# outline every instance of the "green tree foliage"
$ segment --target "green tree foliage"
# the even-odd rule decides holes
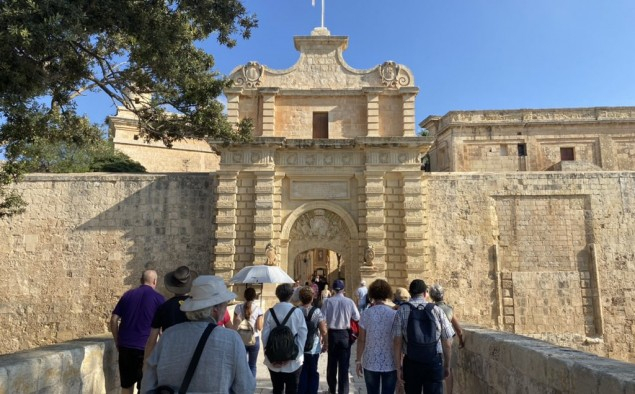
[[[196,47],[197,43],[213,35],[221,45],[235,46],[237,37],[248,38],[257,21],[253,15],[248,14],[241,0],[5,0],[0,3],[0,117],[0,145],[5,151],[6,160],[0,172],[0,204],[15,203],[15,197],[2,187],[18,179],[25,169],[24,157],[29,149],[45,140],[54,145],[61,143],[77,145],[94,143],[97,135],[95,126],[77,114],[74,99],[87,90],[98,90],[108,95],[116,105],[122,105],[138,116],[142,138],[149,140],[160,140],[167,146],[186,137],[214,137],[227,140],[247,139],[247,133],[235,132],[222,113],[222,106],[216,99],[230,82],[212,70],[214,58]],[[11,212],[6,206],[0,205],[0,216]]]

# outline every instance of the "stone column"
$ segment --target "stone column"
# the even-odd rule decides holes
[[[236,249],[235,247],[237,212],[237,183],[238,171],[217,171],[217,177],[216,194],[217,198],[216,207],[216,223],[215,234],[216,244],[214,248],[215,261],[211,264],[212,272],[226,280],[230,279],[233,275],[235,254]]]
[[[400,93],[402,93],[403,105],[402,109],[403,117],[403,136],[414,136],[416,131],[415,106],[415,98],[419,90],[418,88],[414,87],[404,87],[400,89]]]
[[[362,89],[366,93],[367,101],[367,137],[379,137],[379,98],[380,94],[383,90],[383,88],[375,88],[370,87]]]
[[[259,171],[255,173],[256,180],[255,183],[255,202],[254,223],[255,227],[254,232],[254,265],[264,264],[267,260],[265,252],[268,243],[273,242],[273,247],[280,247],[274,242],[274,175],[274,171],[266,170],[268,171]],[[280,260],[275,263],[280,265]]]
[[[423,258],[424,252],[424,189],[422,185],[421,172],[417,171],[403,173],[404,219],[405,230],[404,235],[405,245],[404,249],[406,266],[407,283],[417,278],[422,279],[424,270]]]
[[[271,137],[275,135],[275,99],[277,94],[279,90],[278,88],[260,88],[259,92],[262,98],[262,106],[261,110],[262,122],[262,137]]]
[[[227,120],[232,126],[239,122],[239,110],[240,94],[243,89],[237,88],[229,88],[225,89],[225,93],[227,100]]]
[[[384,179],[384,171],[373,171],[367,170],[365,173],[365,187],[364,192],[366,197],[364,205],[366,211],[366,215],[363,221],[366,225],[366,232],[367,244],[361,246],[359,255],[362,269],[362,276],[367,275],[372,275],[376,272],[379,275],[385,275],[386,265],[385,261],[386,247],[385,243],[386,237],[385,208],[385,203],[384,196],[385,192]],[[363,261],[367,247],[372,247],[374,252],[374,258],[371,266],[365,265]]]

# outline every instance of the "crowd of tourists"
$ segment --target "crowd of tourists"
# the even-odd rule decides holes
[[[277,285],[275,294],[279,302],[264,312],[258,304],[256,290],[251,287],[245,289],[242,302],[235,306],[232,320],[227,305],[238,296],[229,290],[220,277],[199,274],[184,265],[164,276],[164,286],[175,295],[167,301],[155,289],[159,277],[155,271],[147,270],[142,274],[141,286],[124,293],[113,311],[110,324],[119,355],[119,365],[122,393],[134,393],[135,383],[141,393],[254,393],[256,385],[257,359],[262,347],[274,394],[316,394],[319,389],[318,361],[323,352],[327,358],[326,379],[329,393],[349,394],[349,363],[353,343],[357,341],[354,371],[364,379],[368,394],[417,393],[452,393],[452,337],[458,337],[460,349],[464,346],[462,331],[451,306],[444,302],[444,288],[438,284],[428,287],[422,279],[414,279],[407,288],[392,288],[386,280],[376,279],[367,287],[364,280],[353,293],[353,299],[346,296],[344,280],[334,280],[330,290],[324,282],[319,287],[311,285],[325,280],[314,278],[313,283]]]

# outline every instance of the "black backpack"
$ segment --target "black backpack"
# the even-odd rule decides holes
[[[312,317],[314,313],[317,308],[313,307],[309,310],[308,315],[305,315],[305,319],[308,330],[306,340],[304,347],[304,353],[308,353],[312,350],[318,326],[318,323],[311,321]]]
[[[294,306],[285,317],[281,324],[279,321],[273,308],[269,309],[271,314],[276,324],[276,325],[270,332],[265,349],[265,354],[270,362],[275,363],[283,362],[295,359],[299,353],[298,348],[295,343],[295,336],[286,324],[286,323],[296,308]]]
[[[427,303],[424,308],[424,305],[415,306],[409,303],[404,303],[410,307],[410,311],[407,324],[407,357],[416,362],[426,364],[434,360],[437,354],[437,344],[440,338],[436,323],[436,319],[432,312],[435,305],[432,303]]]

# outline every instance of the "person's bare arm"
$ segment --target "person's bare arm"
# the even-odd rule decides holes
[[[150,334],[145,346],[144,353],[144,363],[148,358],[151,354],[156,344],[160,334],[160,328],[151,328]]]
[[[327,325],[325,320],[324,320],[319,323],[319,327],[322,353],[326,352],[328,349],[328,330]]]
[[[449,339],[443,339],[441,340],[443,353],[444,363],[443,368],[444,366],[444,378],[448,377],[451,359],[451,348],[452,340],[451,338]]]
[[[264,319],[263,315],[260,315],[256,320],[256,327],[255,327],[258,331],[262,331],[264,324]]]
[[[242,320],[240,318],[238,314],[234,313],[233,318],[233,327],[235,327],[237,329],[239,325]]]
[[[356,362],[356,367],[357,375],[361,377],[363,374],[362,368],[362,364],[361,364],[363,352],[365,348],[365,341],[366,331],[360,325],[359,330],[359,334],[357,343]]]
[[[451,322],[451,323],[456,334],[459,340],[459,348],[463,348],[465,344],[464,341],[463,336],[462,329],[458,321],[455,316],[453,316]]]
[[[397,336],[393,338],[393,355],[397,372],[398,386],[403,387],[403,379],[402,356],[402,336]]]
[[[119,326],[120,316],[117,315],[113,313],[111,316],[110,324],[110,328],[115,344],[118,350],[118,332]]]

